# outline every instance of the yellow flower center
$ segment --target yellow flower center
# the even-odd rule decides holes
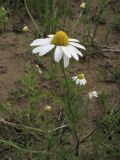
[[[81,80],[82,79],[84,78],[84,74],[80,73],[82,74],[77,75],[77,78]]]
[[[52,42],[51,43],[55,45],[63,46],[67,46],[69,44],[69,40],[67,34],[66,33],[62,31],[60,31],[56,32],[56,33],[52,39]]]

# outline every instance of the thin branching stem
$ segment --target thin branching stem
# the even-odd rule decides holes
[[[25,7],[27,12],[31,19],[37,30],[40,36],[40,32],[39,28],[36,23],[29,10],[26,0],[24,0]]]
[[[87,136],[80,141],[80,143],[84,143],[94,132],[97,132],[95,131],[99,128],[96,128],[90,132]]]
[[[74,123],[74,116],[70,103],[70,90],[67,78],[64,68],[62,62],[61,63],[61,67],[65,81],[67,88],[67,101],[69,112],[71,115],[72,120]],[[72,124],[73,132],[74,136],[76,140],[75,154],[78,156],[79,154],[79,144],[80,144],[78,135],[77,134],[77,130],[74,124]]]
[[[93,45],[95,37],[97,33],[98,28],[100,19],[109,1],[110,0],[108,0],[104,3],[106,4],[103,4],[102,8],[100,10],[96,20],[97,21],[95,27],[91,41],[91,45]]]
[[[5,145],[10,146],[25,153],[29,153],[27,152],[32,153],[41,153],[43,151],[32,150],[30,149],[22,148],[15,143],[9,140],[5,140],[0,137],[0,143],[3,143]]]
[[[72,34],[73,34],[79,22],[83,12],[81,9],[81,11],[78,18],[75,23],[73,27]]]
[[[45,133],[45,130],[40,129],[38,128],[30,127],[32,126],[19,125],[15,123],[9,122],[4,120],[3,122],[3,120],[1,121],[0,122],[1,123],[8,126],[18,129],[24,129],[33,131],[41,133]],[[63,124],[65,125],[62,125],[56,128],[48,130],[48,133],[52,133],[51,132],[60,130],[69,126],[67,124]]]

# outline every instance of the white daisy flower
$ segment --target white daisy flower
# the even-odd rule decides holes
[[[93,92],[89,92],[88,95],[90,100],[94,97],[98,97],[98,95],[97,91],[91,91]]]
[[[84,75],[85,74],[81,73],[79,75],[72,77],[72,80],[76,82],[76,85],[80,85],[80,86],[88,84],[87,83],[87,82],[85,78],[84,79]]]
[[[33,54],[39,53],[39,56],[42,56],[46,54],[51,50],[54,48],[55,48],[54,58],[55,62],[60,62],[63,56],[64,63],[64,67],[67,67],[69,64],[69,59],[72,57],[76,60],[78,61],[79,60],[79,56],[83,57],[83,55],[77,48],[81,49],[86,50],[84,46],[80,44],[79,45],[79,40],[75,39],[68,38],[67,34],[66,33],[62,31],[57,31],[55,35],[48,35],[48,38],[37,39],[32,42],[30,46],[36,46],[36,48],[32,50]]]

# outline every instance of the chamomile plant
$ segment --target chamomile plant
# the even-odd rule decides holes
[[[80,136],[82,131],[80,126],[79,124],[80,118],[79,120],[82,110],[82,104],[83,100],[82,95],[83,92],[81,92],[85,89],[85,85],[87,85],[87,81],[83,73],[81,73],[71,78],[67,75],[65,70],[69,65],[71,57],[72,58],[73,58],[77,61],[79,61],[79,58],[83,57],[81,50],[87,50],[84,46],[80,44],[78,39],[69,38],[67,34],[63,31],[59,31],[54,34],[50,35],[49,34],[47,38],[40,38],[33,41],[30,45],[31,47],[35,47],[32,51],[33,54],[37,54],[41,57],[49,53],[49,54],[53,54],[54,60],[55,62],[59,63],[61,70],[62,75],[55,72],[56,76],[56,81],[58,84],[58,93],[56,89],[55,91],[56,91],[53,96],[56,99],[63,105],[61,106],[60,107],[60,114],[58,119],[61,120],[62,126],[66,126],[70,128],[72,136],[75,140],[75,149],[74,151],[77,156],[79,155],[80,140]],[[62,133],[62,132],[62,128],[60,132],[60,138]],[[93,93],[92,97],[97,95]],[[64,115],[64,118],[61,118],[61,115]],[[51,91],[51,94],[53,94],[53,91]],[[51,107],[48,107],[48,111],[49,109]],[[74,81],[76,82],[74,84],[73,80]],[[56,64],[57,63],[53,64],[56,65]],[[63,96],[60,95],[62,94]]]

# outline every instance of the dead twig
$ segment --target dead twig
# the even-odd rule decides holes
[[[95,128],[94,130],[90,132],[87,136],[80,141],[80,143],[84,143],[95,131],[99,128]]]
[[[106,48],[108,49],[103,49],[100,51],[105,52],[113,52],[120,53],[120,50],[111,48]]]
[[[3,125],[7,125],[14,128],[19,129],[27,129],[31,130],[42,133],[45,133],[45,131],[41,129],[32,127],[31,126],[21,125],[23,126],[10,122],[7,121],[2,118],[0,118],[0,123],[5,124]],[[68,127],[68,125],[63,125],[62,123],[62,126],[49,130],[48,129],[48,133],[55,131],[60,130],[64,128]]]

